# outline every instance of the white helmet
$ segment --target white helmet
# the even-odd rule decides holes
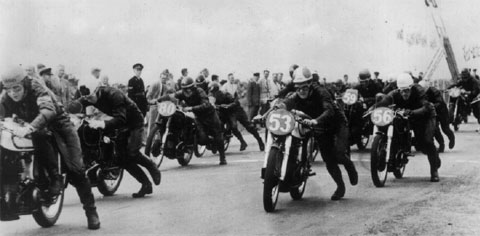
[[[411,75],[407,73],[401,73],[397,78],[397,87],[400,89],[402,89],[410,87],[413,83],[413,79]]]
[[[293,83],[297,84],[300,83],[308,82],[308,81],[312,80],[312,74],[308,68],[306,67],[302,67],[304,68],[298,68],[294,71],[293,76]]]

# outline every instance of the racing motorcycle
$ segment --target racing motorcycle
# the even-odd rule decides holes
[[[121,135],[126,134],[120,130],[116,130],[107,132],[101,129],[94,129],[89,126],[89,121],[96,119],[103,120],[111,119],[112,118],[104,115],[102,115],[95,117],[91,117],[80,113],[70,114],[70,118],[72,122],[77,129],[81,144],[84,157],[84,162],[86,166],[86,175],[89,179],[92,186],[97,188],[104,196],[112,196],[118,189],[123,178],[123,169],[120,164],[121,158],[120,154],[116,150],[116,142],[120,134]]]
[[[411,151],[413,132],[410,127],[409,118],[402,109],[393,110],[393,106],[389,107],[380,107],[375,109],[369,113],[371,120],[375,126],[375,134],[372,145],[371,152],[371,175],[373,183],[377,187],[384,187],[387,178],[388,172],[392,172],[397,179],[402,178],[407,164],[409,160],[408,157],[412,156]]]
[[[467,98],[468,92],[465,90],[458,87],[453,87],[448,90],[449,96],[451,100],[449,103],[449,106],[450,120],[453,126],[455,131],[458,131],[459,127],[458,127],[462,120],[466,120],[467,118],[466,109],[467,111]]]
[[[305,191],[307,180],[309,176],[315,175],[310,169],[314,156],[314,142],[312,127],[304,123],[304,119],[311,119],[309,116],[300,111],[293,110],[289,111],[282,109],[277,109],[269,112],[265,122],[268,137],[266,143],[266,149],[263,166],[261,170],[261,178],[264,179],[263,198],[263,204],[265,212],[274,212],[279,194],[279,192],[289,192],[294,201],[302,198]]]
[[[195,134],[196,126],[193,113],[189,112],[184,112],[180,109],[171,101],[163,101],[157,105],[158,107],[158,114],[156,124],[150,133],[146,143],[146,150],[145,152],[147,155],[152,154],[157,167],[160,167],[164,157],[171,159],[176,159],[180,165],[184,166],[188,165],[191,160],[194,152],[197,157],[201,157],[205,151],[206,147],[198,144],[197,139]]]
[[[366,105],[359,98],[358,90],[354,89],[347,89],[342,96],[342,103],[344,104],[345,114],[347,118],[349,126],[349,134],[350,132],[349,140],[350,146],[357,145],[359,150],[364,150],[368,144],[371,135],[373,131],[373,125],[367,117],[363,117],[363,113],[366,109]]]
[[[61,190],[61,194],[56,196],[51,196],[48,191],[50,180],[45,168],[39,164],[38,160],[33,154],[34,148],[30,137],[21,138],[14,135],[13,130],[22,126],[22,122],[12,118],[7,118],[3,121],[0,121],[0,221],[9,221],[19,219],[19,215],[32,215],[37,224],[43,227],[49,227],[54,225],[60,216],[63,206],[65,184]],[[64,169],[61,167],[59,171],[63,178],[64,183],[66,183],[66,174]],[[62,159],[55,144],[56,153],[59,163],[62,163]],[[56,143],[52,134],[52,143]]]

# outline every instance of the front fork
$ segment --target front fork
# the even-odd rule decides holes
[[[292,142],[292,136],[290,135],[288,136],[287,136],[283,142],[284,142],[284,146],[285,147],[281,148],[281,145],[278,145],[279,150],[284,150],[283,153],[283,157],[280,172],[279,180],[283,181],[285,178],[286,174],[289,155]],[[267,132],[266,152],[265,152],[263,168],[262,169],[262,178],[264,178],[264,171],[266,168],[270,151],[273,144],[273,138],[270,132]]]
[[[392,139],[393,135],[393,125],[389,125],[387,131],[387,144],[386,155],[387,161],[390,159]]]

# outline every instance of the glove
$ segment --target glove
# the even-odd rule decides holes
[[[413,111],[409,109],[405,109],[404,114],[407,116],[412,116],[413,115]]]
[[[304,119],[304,123],[311,126],[314,126],[318,124],[317,120],[313,119],[307,120],[309,119],[305,120]]]
[[[94,129],[104,129],[105,127],[105,123],[104,121],[96,120],[93,120],[89,121],[89,127],[93,128]]]
[[[15,128],[13,131],[13,134],[18,137],[23,138],[32,133],[35,129],[30,125],[25,125],[27,126]]]
[[[192,111],[192,107],[184,107],[183,110],[184,112],[188,112]]]

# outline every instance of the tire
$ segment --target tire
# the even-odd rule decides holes
[[[368,144],[370,138],[369,134],[368,136],[364,135],[362,135],[360,139],[361,140],[357,142],[357,146],[359,150],[365,150]]]
[[[123,178],[123,169],[120,169],[120,172],[115,180],[106,179],[104,178],[100,178],[98,182],[97,188],[101,194],[102,193],[105,196],[112,196],[118,189]]]
[[[275,174],[276,162],[278,159],[277,155],[281,155],[281,152],[276,147],[272,147],[269,154],[267,162],[267,166],[265,172],[264,186],[263,193],[263,200],[264,210],[267,212],[274,212],[276,204],[278,200],[279,190],[279,183],[280,183],[278,178]]]
[[[377,134],[374,138],[372,145],[371,152],[371,175],[373,183],[377,187],[383,187],[386,181],[388,173],[388,167],[387,169],[388,159],[386,156],[387,137],[384,135]]]
[[[183,166],[187,166],[191,160],[193,155],[193,151],[192,149],[188,149],[185,153],[185,151],[182,152],[182,154],[177,156],[177,160],[180,165]]]
[[[194,152],[196,157],[202,157],[204,154],[206,150],[206,145],[202,145],[198,144],[198,139],[195,134],[194,139]]]
[[[402,164],[402,167],[399,169],[394,168],[396,169],[393,172],[394,175],[396,179],[400,179],[403,178],[404,173],[406,166],[406,164]],[[399,153],[400,157],[397,156],[397,158],[403,158],[404,153]],[[403,159],[399,160],[402,161],[403,161]]]
[[[305,191],[306,186],[307,182],[307,180],[306,178],[298,188],[294,188],[290,190],[290,194],[293,200],[300,200],[302,198]]]
[[[158,154],[155,156],[155,154],[153,152],[153,145],[155,145],[155,141],[158,140],[159,133],[160,127],[157,125],[155,125],[155,126],[151,131],[148,137],[147,138],[145,148],[145,153],[148,157],[151,154],[156,157]],[[161,140],[161,135],[160,138]]]
[[[226,152],[229,146],[231,138],[225,138],[224,141],[224,151]]]
[[[41,203],[32,213],[32,215],[37,224],[45,228],[53,226],[55,224],[59,217],[63,208],[64,195],[64,191],[62,191],[57,200],[56,203],[49,206],[45,206]]]

